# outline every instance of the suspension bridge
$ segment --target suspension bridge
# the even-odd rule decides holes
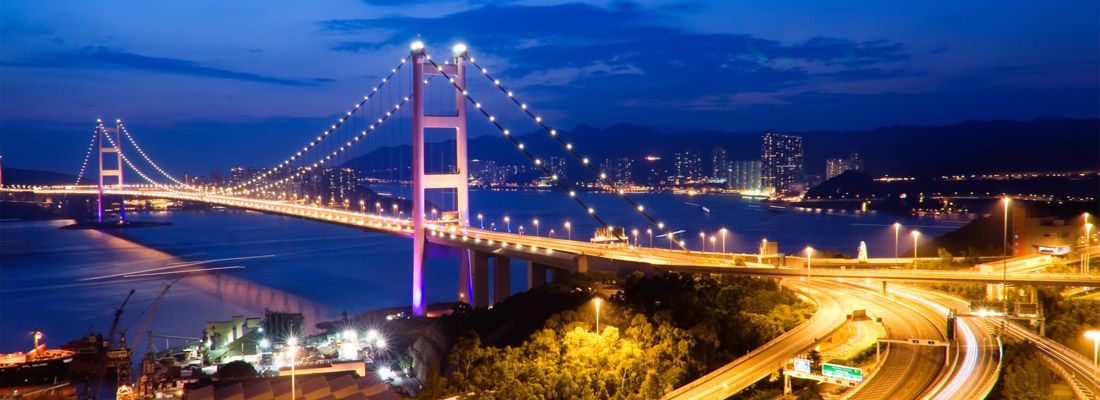
[[[436,61],[418,40],[380,82],[329,126],[273,166],[229,184],[198,184],[174,177],[144,151],[130,130],[118,119],[112,127],[97,119],[77,180],[73,185],[2,189],[44,195],[87,195],[96,197],[96,218],[102,223],[112,202],[117,201],[118,222],[126,222],[125,198],[164,199],[204,203],[298,217],[406,237],[413,240],[411,302],[413,315],[425,315],[424,277],[426,245],[433,244],[459,250],[458,298],[476,306],[487,306],[510,294],[511,259],[526,261],[531,287],[564,273],[604,271],[613,273],[671,271],[724,273],[796,279],[819,278],[868,282],[900,281],[970,282],[992,284],[1100,286],[1100,278],[1086,274],[950,271],[889,268],[837,268],[841,260],[815,260],[833,267],[812,269],[812,260],[789,256],[784,264],[774,256],[688,249],[680,228],[671,226],[617,184],[579,149],[473,58],[464,45],[456,45],[446,60]],[[470,214],[469,194],[470,166],[467,135],[467,110],[480,117],[512,145],[517,153],[558,193],[569,200],[611,237],[613,243],[599,243],[544,235],[488,229]],[[390,179],[411,183],[411,198],[406,210],[386,210],[378,200],[370,210],[362,200],[356,211],[345,197],[343,204],[300,198],[293,188],[323,169],[347,163],[353,151],[408,143],[408,158],[384,152],[367,153],[391,158]],[[478,95],[495,96],[490,104],[513,108],[530,121],[597,183],[601,190],[612,193],[648,227],[644,230],[652,238],[655,231],[664,246],[642,245],[635,229],[632,243],[623,223],[614,223],[584,198],[589,192],[567,182],[562,173],[512,131],[468,86],[470,76],[481,76],[488,83]],[[426,135],[442,131],[450,146],[427,146]],[[99,182],[91,185],[83,184],[95,152]],[[895,266],[904,263],[895,258],[867,260],[866,265]],[[128,184],[123,178],[125,169],[138,175],[145,184]],[[385,143],[378,137],[398,137]],[[122,151],[127,143],[135,152]],[[490,284],[496,298],[490,299]]]

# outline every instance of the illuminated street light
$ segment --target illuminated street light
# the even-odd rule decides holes
[[[913,241],[913,267],[915,270],[917,263],[918,253],[918,249],[920,232],[917,230],[912,231]]]
[[[1009,215],[1009,207],[1011,199],[1007,196],[1003,198],[1004,212],[1003,236],[1002,263],[1002,284],[1001,289],[1003,312],[1001,331],[1001,335],[1003,336],[1007,328],[1007,263],[1008,255],[1007,251],[1008,241],[1008,232],[1007,227]]]
[[[1100,330],[1090,330],[1085,332],[1084,337],[1093,341],[1094,357],[1094,369],[1100,369],[1100,366],[1098,366],[1098,351],[1100,351]]]
[[[533,218],[533,224],[536,230],[536,236],[540,236],[539,229],[539,221],[536,217],[534,220]]]
[[[571,240],[571,223],[568,221],[567,220],[564,224],[565,229],[566,227],[567,233],[567,239],[570,240]]]
[[[812,275],[812,255],[814,250],[811,246],[807,246],[805,250],[805,252],[807,259],[807,277],[811,277]]]
[[[896,221],[893,225],[895,229],[895,241],[894,262],[896,263],[898,262],[899,254],[899,243],[901,224]]]
[[[479,213],[477,215],[477,219],[479,220],[480,228],[482,229],[486,228],[484,226],[483,216],[484,218],[483,214]]]
[[[599,334],[599,324],[600,308],[602,303],[602,299],[598,297],[597,296],[594,300],[595,304],[596,316],[596,333]]]
[[[705,253],[706,249],[706,243],[705,239],[706,237],[705,232],[701,232],[699,233],[700,241],[700,251]]]
[[[713,252],[717,250],[716,248],[717,246],[716,241],[716,237],[712,235],[711,235],[709,239],[711,243],[711,251]]]
[[[264,338],[259,341],[259,345],[261,349],[265,349],[269,348],[271,344],[269,339]]]
[[[296,360],[295,359],[298,342],[298,339],[295,337],[291,337],[287,339],[286,343],[289,348],[287,350],[287,354],[289,355],[291,367],[291,378],[292,386],[291,390],[292,396],[292,400],[296,399],[296,392],[295,369]]]
[[[511,233],[510,222],[510,217],[506,216],[503,217],[504,222],[506,222],[507,226],[507,232]]]
[[[653,248],[653,231],[650,227],[650,229],[647,229],[646,231],[649,237],[649,247]]]
[[[632,234],[634,237],[634,243],[635,247],[638,247],[639,245],[638,240],[639,230],[637,229],[632,229]]]
[[[724,227],[720,229],[720,234],[722,238],[722,253],[726,253],[726,238],[728,231],[728,230]]]
[[[1090,213],[1086,212],[1083,214],[1084,218],[1084,222],[1085,234],[1084,241],[1085,249],[1084,260],[1082,266],[1083,273],[1087,274],[1091,272],[1090,269],[1090,254],[1091,236],[1090,232],[1093,224],[1089,222]]]

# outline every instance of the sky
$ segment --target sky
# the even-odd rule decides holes
[[[0,2],[0,149],[4,166],[77,173],[96,117],[124,119],[147,152],[169,171],[204,174],[236,165],[275,165],[343,114],[407,54],[411,42],[421,37],[431,54],[446,56],[455,42],[468,44],[471,55],[553,125],[565,129],[584,123],[600,127],[623,122],[667,127],[743,132],[866,129],[890,125],[937,125],[969,120],[1005,119],[1028,120],[1043,116],[1094,118],[1100,115],[1100,3],[1094,1],[730,1],[598,1],[594,2],[528,1],[341,0],[320,2],[262,1],[132,2]],[[509,123],[522,124],[521,117],[481,79],[470,88]],[[471,135],[494,134],[485,123],[471,121]]]

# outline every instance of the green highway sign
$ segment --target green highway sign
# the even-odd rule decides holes
[[[822,363],[822,375],[829,377],[853,381],[862,381],[863,377],[862,370],[858,368],[844,366],[826,363]]]

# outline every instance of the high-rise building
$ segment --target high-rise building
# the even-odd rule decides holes
[[[741,160],[731,162],[730,187],[737,190],[762,191],[761,165],[761,160]]]
[[[725,149],[721,147],[717,147],[712,152],[711,173],[708,179],[714,182],[728,182],[730,170],[727,159],[727,153]]]
[[[600,171],[606,174],[608,180],[617,185],[633,184],[633,159],[626,157],[620,157],[622,158],[606,159],[601,163]]]
[[[702,162],[700,156],[690,151],[681,152],[675,153],[675,180],[682,184],[685,183],[694,183],[702,181]]]
[[[566,177],[566,162],[565,158],[556,156],[552,156],[548,158],[547,165],[547,169],[551,171],[551,173],[556,174],[560,180],[564,180]]]
[[[802,136],[768,132],[763,135],[762,160],[761,166],[763,183],[765,187],[775,188],[776,192],[782,192],[790,186],[799,182],[804,170],[803,165],[804,157]]]
[[[850,171],[863,172],[863,160],[858,152],[853,152],[846,158],[826,159],[826,175],[825,179],[830,179],[845,172]]]

